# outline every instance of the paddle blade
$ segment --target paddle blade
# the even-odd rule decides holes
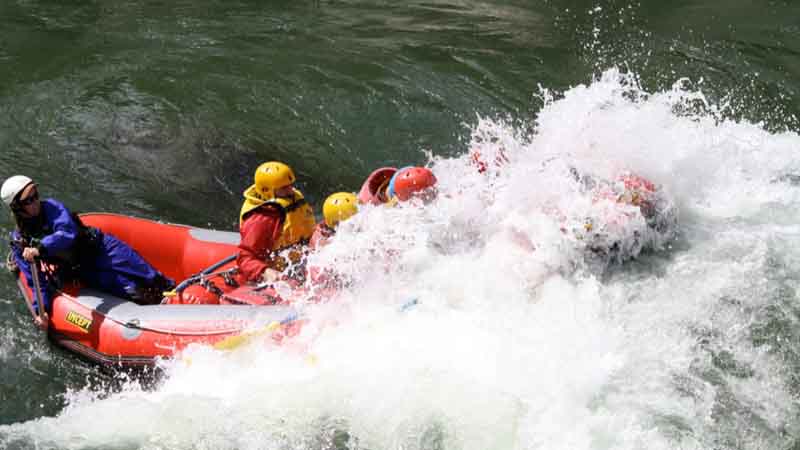
[[[228,337],[214,344],[213,348],[217,350],[229,351],[244,346],[253,340],[253,339],[275,331],[280,327],[280,322],[274,321],[262,328],[257,330],[245,332],[241,334]]]

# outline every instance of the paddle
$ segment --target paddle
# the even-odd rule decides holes
[[[39,275],[38,267],[39,263],[39,260],[35,258],[30,264],[32,277],[34,288],[34,295],[37,303],[38,309],[38,317],[42,324],[47,324],[46,319],[45,305],[44,305],[41,293]]]
[[[217,350],[233,350],[246,344],[254,338],[276,331],[280,326],[288,324],[298,319],[298,315],[294,314],[280,321],[273,321],[266,326],[255,330],[245,332],[241,334],[227,337],[213,345],[213,348]]]
[[[285,325],[299,319],[301,314],[297,313],[280,321],[274,321],[264,327],[237,335],[228,337],[212,345],[214,349],[227,351],[236,349],[248,343],[254,338],[276,331],[280,326]],[[399,312],[404,313],[420,303],[417,298],[412,298],[401,305],[398,309]]]

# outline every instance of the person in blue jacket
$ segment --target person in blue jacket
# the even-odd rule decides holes
[[[17,228],[11,232],[11,242],[13,261],[25,276],[29,286],[34,290],[31,269],[31,263],[39,264],[39,281],[42,301],[47,314],[52,312],[51,300],[55,291],[65,281],[78,279],[83,284],[141,304],[153,304],[161,301],[163,291],[171,289],[174,283],[152,267],[132,248],[112,235],[83,224],[78,215],[70,212],[62,203],[52,198],[40,199],[37,185],[28,176],[16,175],[7,179],[0,190],[3,202],[11,209]],[[46,314],[43,321],[37,318],[37,326],[47,328]],[[34,307],[38,315],[39,305],[35,304]]]

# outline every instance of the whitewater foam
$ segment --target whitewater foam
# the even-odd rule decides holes
[[[740,448],[773,447],[797,432],[797,404],[789,387],[789,372],[776,351],[753,338],[754,328],[765,326],[768,307],[797,299],[771,277],[777,260],[792,289],[792,242],[797,242],[798,189],[785,174],[797,174],[796,133],[771,134],[754,125],[723,120],[710,114],[690,115],[682,105],[706,99],[678,84],[669,92],[645,93],[631,77],[611,69],[589,85],[575,87],[544,105],[529,133],[498,119],[479,118],[468,149],[478,151],[487,165],[479,174],[470,151],[456,158],[433,158],[430,164],[440,183],[440,197],[428,207],[408,204],[395,208],[367,207],[341,226],[336,240],[310,259],[314,265],[334,264],[348,286],[329,304],[301,306],[309,324],[294,341],[281,346],[260,338],[231,353],[193,346],[181,360],[164,362],[165,380],[153,391],[131,387],[102,398],[74,399],[59,416],[3,428],[7,436],[43,429],[64,446],[166,448],[364,448],[445,449],[708,448],[735,438]],[[611,237],[628,247],[626,258],[603,260],[601,270],[587,263],[586,217],[602,220],[616,204],[595,200],[573,177],[572,169],[606,181],[627,170],[651,179],[662,191],[678,222],[667,232],[654,232],[635,207],[623,211],[631,220]]]

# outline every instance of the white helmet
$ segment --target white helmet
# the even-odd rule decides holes
[[[0,188],[0,196],[2,196],[2,200],[6,205],[10,206],[15,199],[33,180],[27,176],[21,175],[16,175],[9,178],[2,184],[2,188]]]

